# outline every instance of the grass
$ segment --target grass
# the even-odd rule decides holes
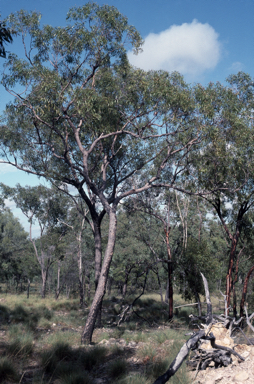
[[[1,383],[8,382],[18,382],[19,378],[19,375],[12,361],[7,357],[1,357],[0,360],[0,381]]]
[[[141,318],[131,312],[130,318],[119,327],[107,325],[104,329],[95,329],[92,346],[81,346],[81,333],[88,309],[80,310],[78,299],[72,300],[62,299],[57,301],[50,297],[43,300],[32,294],[29,299],[21,295],[2,295],[0,309],[1,330],[5,330],[5,339],[0,351],[2,357],[0,361],[0,382],[19,382],[22,373],[32,364],[36,366],[29,380],[34,384],[90,384],[104,376],[109,382],[120,384],[145,384],[153,382],[160,374],[164,373],[177,354],[185,339],[182,329],[186,327],[185,318],[189,310],[183,316],[184,311],[179,311],[179,318],[168,324],[167,319],[166,305],[160,303],[160,296],[155,294],[144,295],[136,302],[135,309]],[[104,324],[111,318],[117,318],[116,312],[121,310],[121,306],[133,301],[129,296],[123,304],[119,298],[115,298],[112,304],[108,298],[103,316]],[[171,378],[172,383],[188,384],[189,377],[184,364],[176,378]],[[103,339],[110,340],[109,345],[97,345]],[[126,342],[114,343],[122,339]],[[148,319],[150,324],[142,318]]]
[[[128,365],[126,361],[123,359],[118,359],[111,361],[108,366],[108,372],[109,376],[111,379],[115,379],[125,375],[128,369]]]

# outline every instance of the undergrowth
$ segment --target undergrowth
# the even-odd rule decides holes
[[[87,314],[88,308],[80,310],[78,300],[71,300],[63,299],[56,301],[50,297],[44,300],[31,296],[29,300],[21,296],[8,295],[1,298],[0,313],[0,319],[5,336],[1,351],[0,368],[0,382],[19,382],[23,372],[30,366],[31,361],[36,362],[36,367],[30,380],[32,384],[92,384],[97,378],[105,377],[109,383],[124,384],[145,384],[153,382],[157,377],[166,371],[186,339],[182,330],[187,326],[181,310],[179,316],[169,323],[167,319],[166,305],[160,302],[159,296],[141,297],[135,304],[135,311],[141,316],[139,317],[132,311],[130,317],[118,327],[113,324],[124,305],[134,299],[130,297],[123,302],[118,298],[114,298],[113,303],[107,298],[106,307],[107,311],[103,312],[104,322],[107,326],[102,329],[95,329],[92,346],[81,346],[81,334]],[[188,384],[188,375],[184,363],[178,373],[171,379],[172,383]],[[103,339],[106,345],[98,345]],[[121,339],[121,345],[114,342]]]

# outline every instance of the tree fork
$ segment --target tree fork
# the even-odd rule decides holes
[[[81,340],[85,344],[89,344],[92,340],[92,336],[95,325],[96,320],[106,289],[107,279],[112,258],[114,249],[116,234],[117,221],[116,214],[116,210],[112,208],[109,208],[109,229],[108,242],[105,253],[101,271],[96,291],[87,319]]]

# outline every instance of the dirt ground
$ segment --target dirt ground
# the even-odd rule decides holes
[[[242,361],[237,357],[231,355],[233,362],[227,367],[217,368],[216,370],[212,365],[203,371],[199,371],[197,376],[195,372],[190,373],[194,384],[224,384],[239,383],[254,384],[254,345],[239,344],[235,341],[229,337],[229,332],[220,324],[216,324],[218,325],[213,326],[212,331],[216,338],[216,343],[220,345],[226,346],[234,350],[246,360]],[[204,349],[210,349],[211,347],[209,343],[207,343],[200,346]]]
[[[245,357],[245,361],[239,363],[236,358],[232,364],[226,367],[215,369],[211,367],[204,371],[200,371],[194,380],[195,372],[190,373],[193,380],[193,384],[226,384],[237,383],[254,384],[254,347],[252,347],[241,345],[240,347],[236,346],[235,350],[243,356]]]

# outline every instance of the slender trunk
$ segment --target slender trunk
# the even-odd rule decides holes
[[[230,306],[230,302],[231,294],[233,287],[233,283],[232,276],[235,258],[236,250],[241,230],[241,224],[244,214],[249,210],[248,202],[243,203],[240,207],[238,213],[236,223],[236,227],[234,235],[230,232],[228,227],[225,221],[221,211],[221,202],[219,198],[213,205],[220,219],[226,233],[231,241],[231,246],[230,253],[228,270],[226,278],[226,310],[227,314]]]
[[[202,315],[202,308],[201,304],[200,297],[197,291],[195,291],[195,298],[198,304],[198,316],[201,317]]]
[[[239,265],[240,257],[241,254],[244,248],[244,246],[239,253],[238,256],[235,271],[235,277],[233,283],[233,315],[236,319],[237,314],[237,310],[236,308],[237,304],[236,297],[236,284],[238,280]]]
[[[111,296],[111,292],[113,279],[114,278],[110,277],[108,278],[107,291],[108,296]]]
[[[250,269],[245,279],[243,288],[242,297],[240,305],[240,317],[243,317],[244,313],[244,307],[246,298],[248,283],[249,279],[251,275],[254,270],[254,264]]]
[[[226,294],[227,308],[231,307],[230,306],[231,293],[232,291],[233,285],[232,276],[234,263],[236,250],[237,245],[239,237],[239,231],[236,231],[232,240],[231,248],[230,253],[229,263],[228,272],[226,278]]]
[[[61,265],[60,264],[60,260],[58,260],[58,264],[57,277],[57,284],[56,293],[55,297],[56,295],[56,301],[59,297],[60,293],[60,269]]]
[[[27,292],[27,299],[29,299],[30,287],[30,279],[28,279]]]
[[[98,285],[99,280],[101,271],[102,257],[102,251],[101,236],[101,232],[100,223],[95,222],[97,223],[94,223],[94,233],[95,253],[95,281],[94,279],[95,287],[95,292],[96,292]],[[102,306],[102,302],[101,302],[98,308],[97,313],[97,325],[99,329],[101,326]]]
[[[87,281],[88,285],[87,292],[87,297],[90,302],[91,296],[91,286],[90,271],[87,275]]]
[[[102,258],[102,254],[101,235],[101,229],[99,224],[98,223],[94,223],[94,233],[95,253],[95,281],[94,279],[95,285],[95,290],[97,289],[98,283],[100,277]]]
[[[81,223],[81,227],[79,232],[76,236],[77,241],[78,245],[77,260],[78,264],[79,278],[79,288],[80,304],[80,308],[82,308],[84,303],[84,276],[83,272],[82,253],[82,233],[84,226],[85,221],[85,217],[84,216]]]
[[[68,300],[70,296],[70,286],[66,285],[66,296]]]
[[[169,241],[169,235],[171,227],[168,228],[164,228],[165,233],[166,237],[166,241],[168,258],[168,289],[169,307],[169,320],[173,318],[173,293],[172,274],[172,256]]]
[[[159,286],[159,291],[161,299],[162,304],[163,302],[163,295],[161,283],[159,275],[158,267],[157,269],[157,272],[156,272],[158,284]]]
[[[47,275],[47,271],[48,270],[44,269],[41,271],[42,279],[42,284],[41,293],[41,297],[44,299],[46,295],[46,291]]]
[[[94,330],[96,318],[104,296],[106,288],[107,281],[110,265],[112,260],[115,243],[116,235],[116,229],[117,223],[116,212],[114,208],[110,208],[109,217],[109,226],[108,241],[105,253],[102,267],[93,301],[91,305],[84,330],[82,336],[82,341],[85,343],[91,343],[93,331]]]
[[[169,302],[169,282],[167,278],[166,290],[165,295],[165,303],[168,304]]]
[[[127,287],[128,279],[129,278],[125,279],[124,286],[123,284],[122,296],[123,300],[125,298],[127,291]]]
[[[200,219],[199,230],[198,235],[198,239],[199,245],[201,241],[201,237],[202,221],[202,216],[199,205],[198,198],[197,196],[197,207]]]
[[[125,270],[125,277],[122,293],[122,297],[125,298],[127,291],[127,286],[129,278],[130,273],[133,268],[133,266],[131,266],[131,267]]]
[[[84,303],[84,293],[83,274],[83,270],[82,259],[81,240],[81,231],[78,237],[78,247],[77,258],[78,264],[79,282],[79,292],[80,304],[80,308],[82,308]]]

